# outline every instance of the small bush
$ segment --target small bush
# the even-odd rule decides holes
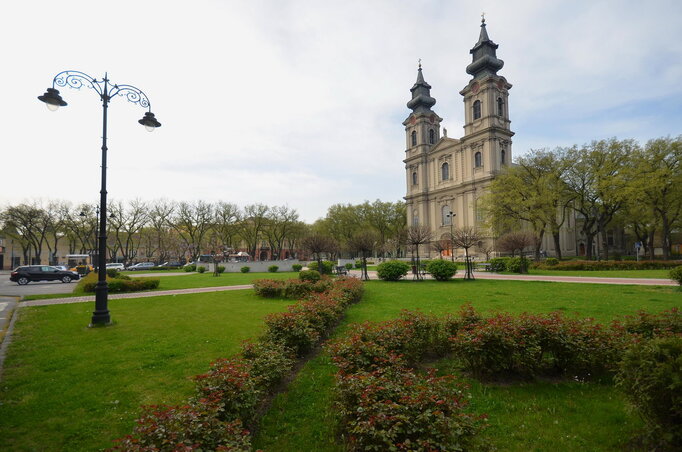
[[[115,278],[119,277],[120,273],[120,272],[118,269],[114,268],[108,268],[110,269],[106,269],[107,276],[111,278]]]
[[[195,272],[196,270],[196,265],[192,264],[193,265],[187,265],[184,267],[184,271],[187,272]]]
[[[319,272],[315,270],[305,270],[300,272],[299,273],[299,279],[305,281],[316,282],[320,280],[321,276]]]
[[[250,365],[250,373],[257,381],[257,386],[268,389],[274,387],[293,368],[294,362],[294,357],[292,351],[284,347],[282,344],[268,341],[261,341],[257,342],[247,342],[243,344],[242,351],[242,356]]]
[[[189,405],[175,406],[143,406],[143,413],[137,421],[133,434],[118,440],[112,450],[116,451],[135,452],[181,450],[194,450],[198,446],[205,450],[228,450],[232,452],[250,452],[251,448],[249,432],[243,427],[241,421],[225,422],[218,419],[220,408],[217,404],[199,403]]]
[[[669,275],[670,279],[677,282],[681,287],[682,285],[682,266],[678,266],[669,271]]]
[[[430,261],[426,265],[426,271],[433,276],[435,280],[441,281],[445,281],[449,280],[456,274],[457,268],[457,263],[448,260],[439,259]]]
[[[322,261],[322,269],[318,269],[318,265],[317,261],[313,261],[308,264],[308,269],[311,270],[315,270],[320,272],[320,274],[331,274],[335,266],[333,262],[329,261]]]
[[[303,266],[300,264],[293,264],[292,266],[292,270],[295,272],[300,272],[302,270]]]
[[[198,266],[197,269],[196,269],[199,274],[200,272],[200,274],[205,272],[206,271],[206,267],[202,266]]]
[[[286,281],[284,292],[284,297],[291,299],[300,299],[304,298],[311,293],[312,289],[312,284],[310,281],[306,281],[299,279],[292,279]]]
[[[344,265],[347,270],[351,270],[353,268],[353,264],[351,263],[347,263]]]
[[[559,260],[558,259],[553,257],[550,257],[545,260],[545,265],[550,266],[555,266],[559,264]]]
[[[268,267],[268,272],[275,273],[278,271],[279,267],[276,265],[272,265]]]
[[[362,260],[356,260],[354,264],[355,268],[359,269],[362,268],[363,265]]]
[[[394,260],[390,260],[382,263],[377,266],[377,274],[380,279],[387,281],[396,281],[400,279],[405,276],[408,272],[410,268],[409,264],[405,262]]]
[[[511,259],[508,257],[496,257],[498,258],[493,258],[489,260],[490,266],[490,271],[498,273],[502,272],[507,271],[507,262]]]
[[[248,266],[242,266],[240,269],[241,273],[246,273],[250,272],[250,267]]]
[[[260,279],[253,282],[253,287],[257,295],[268,298],[273,298],[282,297],[284,293],[285,287],[286,282],[282,280]]]
[[[222,265],[218,265],[217,268],[218,273],[220,274],[224,273],[226,268]]]
[[[648,441],[652,442],[652,446],[662,446],[661,448],[653,447],[648,450],[681,450],[682,446],[682,389],[682,337],[669,336],[646,341],[635,342],[625,353],[615,380],[637,412],[641,415],[650,427]]]
[[[521,256],[522,257],[514,257],[510,259],[507,263],[507,271],[517,273],[528,273],[528,269],[531,262],[526,258]]]

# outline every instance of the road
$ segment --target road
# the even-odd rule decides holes
[[[0,274],[0,296],[21,297],[26,295],[47,294],[64,294],[71,293],[74,289],[77,282],[74,282],[65,284],[58,281],[53,281],[31,282],[27,285],[21,286],[16,283],[9,280],[9,271],[2,271]]]

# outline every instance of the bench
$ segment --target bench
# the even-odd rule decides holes
[[[335,267],[336,275],[340,276],[343,275],[348,275],[348,271],[345,266],[337,266]]]
[[[476,266],[477,269],[481,268],[488,272],[492,271],[491,270],[491,264],[489,263],[480,263],[476,264]]]

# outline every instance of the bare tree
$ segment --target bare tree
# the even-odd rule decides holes
[[[488,260],[490,259],[490,256],[495,249],[494,245],[491,241],[483,240],[477,245],[477,247],[478,251],[485,254],[485,259]]]
[[[216,236],[216,240],[220,241],[220,247],[234,248],[234,239],[238,232],[239,209],[236,204],[220,201],[215,205],[215,212],[214,229]]]
[[[275,259],[281,259],[282,250],[287,236],[295,226],[298,221],[299,216],[296,210],[285,206],[276,206],[271,208],[267,216],[267,223],[263,230],[264,234],[267,239],[273,255]]]
[[[322,254],[331,252],[337,248],[338,246],[335,240],[328,236],[317,233],[314,233],[305,237],[301,241],[301,246],[306,250],[311,253],[318,263],[318,270],[322,271]]]
[[[246,206],[240,215],[237,224],[238,231],[241,238],[246,244],[248,252],[254,260],[260,260],[256,254],[260,239],[262,238],[263,230],[267,223],[267,214],[269,210],[268,206],[258,203]]]
[[[192,261],[196,260],[201,253],[204,245],[205,237],[214,219],[213,210],[213,206],[209,203],[200,200],[194,203],[180,202],[177,206],[172,217],[171,224],[173,228],[181,238]]]
[[[511,253],[513,257],[517,250],[521,256],[524,249],[533,245],[536,240],[535,235],[529,231],[513,231],[500,236],[497,241],[497,245],[500,250]]]
[[[454,228],[452,236],[454,246],[465,249],[465,266],[466,268],[465,279],[474,279],[473,270],[473,265],[470,259],[468,250],[484,238],[482,234],[476,228],[468,226],[470,227]]]
[[[432,242],[431,245],[431,249],[436,252],[439,253],[439,258],[442,259],[443,257],[443,252],[449,250],[451,246],[449,240],[445,239],[440,239],[442,240],[437,240]]]
[[[419,246],[427,244],[432,240],[432,233],[429,227],[424,225],[407,227],[406,234],[406,238],[407,244],[411,246],[413,254],[413,273],[418,280],[422,279],[420,271],[420,267]]]
[[[174,203],[166,200],[160,200],[152,202],[149,214],[147,228],[143,229],[142,235],[152,237],[145,240],[150,249],[152,254],[156,255],[161,262],[172,257],[181,257],[183,251],[178,234],[171,227],[172,215],[176,207]],[[132,255],[131,259],[136,256]]]
[[[377,246],[380,239],[378,235],[371,231],[362,231],[353,235],[348,242],[348,246],[351,251],[359,253],[362,260],[362,280],[370,280],[367,271],[367,258]]]

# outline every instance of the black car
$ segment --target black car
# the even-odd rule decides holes
[[[16,282],[20,285],[25,285],[32,281],[60,281],[63,283],[69,283],[73,280],[77,280],[81,277],[77,273],[69,271],[64,271],[51,266],[41,265],[19,266],[10,274],[10,281]]]

